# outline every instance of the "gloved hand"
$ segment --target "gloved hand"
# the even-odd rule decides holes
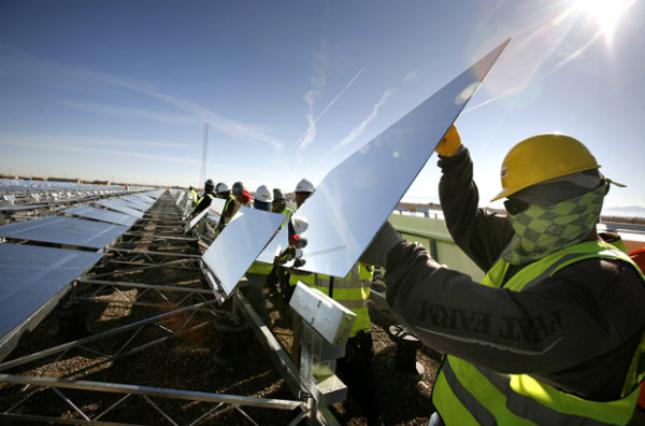
[[[449,157],[454,155],[459,152],[462,147],[461,140],[460,136],[457,129],[454,124],[449,128],[444,136],[435,149],[435,150],[440,156]]]
[[[360,261],[365,264],[379,266],[385,266],[387,258],[387,255],[391,248],[401,241],[401,238],[398,232],[390,224],[387,220],[377,233],[368,247],[361,256]]]

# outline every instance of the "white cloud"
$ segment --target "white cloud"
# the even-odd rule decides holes
[[[184,158],[173,155],[159,155],[146,152],[136,152],[122,149],[126,146],[130,149],[137,147],[144,149],[148,147],[182,147],[186,145],[179,143],[169,143],[149,141],[138,141],[125,139],[107,138],[74,135],[56,136],[37,134],[0,133],[0,145],[35,148],[55,151],[80,152],[103,155],[110,155],[179,164],[194,166],[199,164],[199,160],[192,158]]]
[[[335,149],[345,146],[353,142],[363,134],[367,127],[373,120],[377,118],[380,110],[390,97],[396,93],[399,90],[395,88],[390,88],[384,92],[378,102],[374,104],[370,113],[361,123],[350,131],[334,148]]]
[[[48,86],[65,89],[81,87],[85,88],[99,85],[116,87],[139,93],[154,98],[182,111],[194,120],[201,123],[207,122],[211,124],[213,128],[238,140],[255,142],[267,144],[277,151],[283,147],[283,142],[276,138],[264,132],[257,126],[225,117],[203,105],[190,100],[164,93],[152,84],[78,66],[70,65],[37,58],[17,49],[0,45],[0,60],[3,64],[3,68],[0,73],[16,78]],[[171,113],[163,113],[132,108],[131,111],[137,113],[140,117],[152,119],[181,120],[178,116]],[[85,104],[85,108],[91,108],[100,113],[115,113],[114,106],[110,108],[99,104],[89,105]]]
[[[416,70],[413,70],[406,73],[403,78],[403,82],[406,83],[412,82],[418,78],[419,74]]]
[[[189,115],[160,112],[152,110],[100,103],[82,102],[70,100],[58,100],[57,102],[66,106],[83,111],[109,115],[113,115],[142,118],[167,124],[176,124],[193,125],[200,122]]]
[[[314,118],[314,113],[313,109],[315,97],[317,93],[316,91],[308,91],[305,95],[305,101],[308,106],[308,112],[306,116],[308,124],[308,127],[301,137],[298,145],[298,149],[301,150],[305,148],[312,143],[316,135],[316,126],[318,122],[325,114],[355,82],[365,70],[364,68],[360,69],[339,92],[325,107],[318,116]]]

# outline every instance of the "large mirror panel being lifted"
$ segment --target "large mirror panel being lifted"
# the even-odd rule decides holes
[[[297,214],[309,221],[309,228],[304,234],[309,244],[303,249],[304,270],[339,277],[345,276],[356,262],[428,160],[445,133],[461,112],[507,44],[507,40],[375,138],[366,144],[328,173],[311,197],[302,205]]]

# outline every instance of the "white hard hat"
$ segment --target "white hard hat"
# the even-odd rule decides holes
[[[304,192],[313,193],[315,189],[314,185],[308,180],[303,178],[297,185],[295,191],[296,193],[300,192]]]
[[[215,189],[218,193],[226,192],[230,191],[230,190],[227,184],[220,182],[222,183],[218,183]]]
[[[263,202],[270,203],[274,200],[273,199],[272,195],[268,188],[264,185],[260,185],[257,189],[255,193],[255,199]]]
[[[291,218],[291,222],[293,227],[294,232],[299,235],[306,231],[308,228],[308,222],[304,217],[300,216],[294,216]]]

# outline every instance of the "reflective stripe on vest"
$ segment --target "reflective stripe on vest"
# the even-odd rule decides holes
[[[638,385],[645,376],[645,333],[634,356],[625,381],[622,398],[614,401],[597,402],[583,399],[541,382],[528,374],[502,374],[473,364],[463,359],[449,355],[444,361],[433,389],[432,401],[446,425],[495,425],[579,425],[590,426],[614,424],[621,425],[629,422],[633,414],[638,396]],[[516,273],[503,288],[513,291],[523,291],[573,263],[592,258],[604,258],[625,261],[637,268],[626,255],[607,243],[594,241],[588,241],[566,248],[528,265]],[[482,284],[496,288],[500,288],[509,265],[500,259],[483,278]]]
[[[203,196],[199,197],[196,192],[195,195],[194,202],[197,206],[207,195],[211,200],[211,201],[215,198],[212,194],[208,193],[203,194]]]

